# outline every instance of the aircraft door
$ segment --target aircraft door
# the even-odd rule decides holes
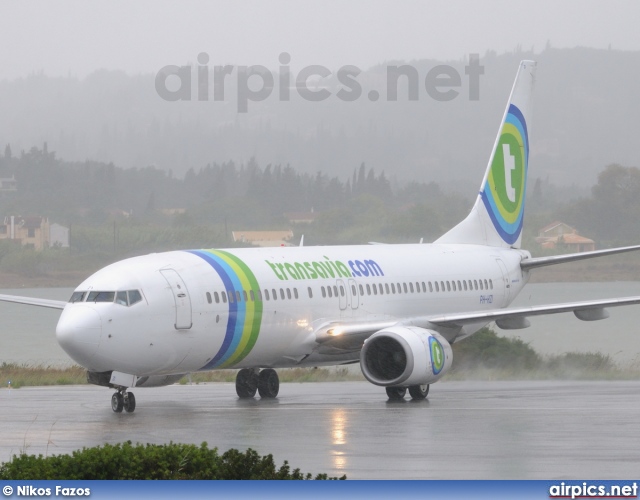
[[[344,280],[338,279],[336,282],[338,294],[340,310],[347,310],[349,300],[348,293]]]
[[[357,309],[359,306],[359,296],[358,285],[354,279],[348,279],[348,294],[350,295],[351,307],[353,309]]]
[[[501,272],[503,283],[502,289],[504,290],[504,296],[502,306],[504,307],[509,304],[510,294],[510,277],[506,266],[502,260],[496,257],[496,261]]]
[[[169,284],[174,297],[176,314],[174,326],[176,330],[183,330],[190,329],[192,325],[192,308],[188,290],[181,276],[174,269],[162,269],[160,272]]]

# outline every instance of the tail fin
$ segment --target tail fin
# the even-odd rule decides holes
[[[531,98],[535,77],[536,61],[522,61],[520,65],[485,174],[476,203],[467,218],[437,240],[436,243],[455,243],[478,244],[490,246],[520,248],[523,223],[529,152],[529,127],[531,116]]]

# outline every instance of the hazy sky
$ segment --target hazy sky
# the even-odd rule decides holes
[[[308,64],[322,64],[332,69],[349,63],[363,68],[394,59],[406,60],[427,58],[458,59],[469,53],[484,53],[488,48],[501,52],[513,50],[517,45],[540,52],[549,40],[553,47],[589,47],[640,50],[640,2],[627,0],[516,1],[494,0],[479,2],[456,0],[439,1],[325,0],[321,2],[277,0],[265,1],[168,1],[164,0],[124,1],[18,1],[0,0],[0,78],[15,78],[40,70],[52,76],[76,75],[81,77],[99,68],[120,69],[129,73],[154,72],[166,64],[184,64],[195,59],[203,51],[210,55],[210,64],[260,64],[273,68],[278,65],[278,55],[284,51],[291,53],[293,69]]]

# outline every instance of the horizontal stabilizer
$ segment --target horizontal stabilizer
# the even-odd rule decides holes
[[[577,253],[545,257],[531,258],[523,260],[520,265],[523,270],[527,270],[535,268],[588,259],[603,256],[640,250],[640,245],[634,245],[636,246],[631,246]]]

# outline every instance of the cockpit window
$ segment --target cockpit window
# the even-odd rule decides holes
[[[127,292],[125,291],[118,291],[116,295],[116,303],[122,305],[126,306],[128,305],[127,296]]]
[[[115,297],[115,292],[111,291],[93,291],[88,293],[87,302],[113,302]]]
[[[140,291],[138,290],[129,290],[128,293],[129,305],[132,305],[138,302],[142,301],[142,296]]]
[[[73,293],[69,301],[70,303],[83,302],[86,300],[86,302],[114,302],[114,298],[117,304],[125,306],[130,306],[143,300],[140,290],[130,290],[126,291],[120,291],[116,292],[112,291],[77,291]]]
[[[72,295],[69,301],[71,303],[80,302],[84,301],[85,296],[87,292],[85,291],[77,291],[72,294]]]

